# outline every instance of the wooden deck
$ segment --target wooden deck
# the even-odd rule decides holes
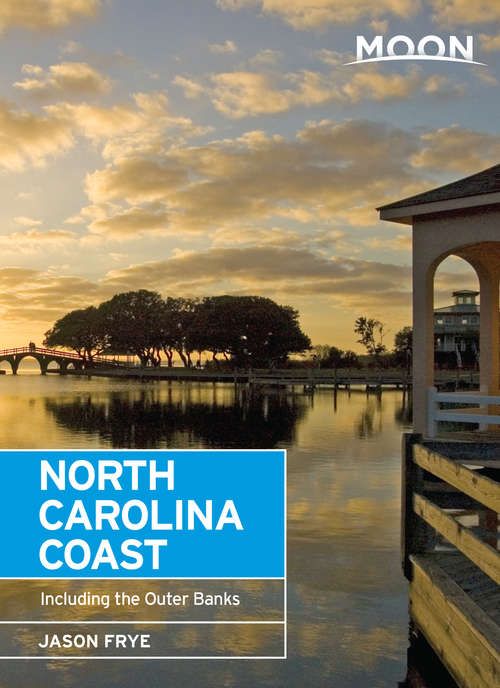
[[[500,511],[500,443],[424,442],[416,436],[406,435],[404,447],[403,497],[403,562],[405,573],[410,581],[410,617],[418,630],[430,644],[461,688],[500,688],[500,553],[498,549],[498,515]]]

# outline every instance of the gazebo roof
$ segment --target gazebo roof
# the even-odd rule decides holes
[[[456,181],[404,199],[377,208],[380,212],[382,219],[411,224],[411,218],[416,215],[422,215],[427,213],[442,212],[470,207],[481,206],[500,203],[500,165],[496,165],[480,172]]]
[[[383,210],[400,208],[434,202],[462,198],[484,194],[500,192],[500,164],[459,180],[413,196],[401,200],[393,203],[382,206],[377,210]]]

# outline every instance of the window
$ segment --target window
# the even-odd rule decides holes
[[[437,318],[436,322],[438,325],[442,325],[443,323],[443,318]]]
[[[465,325],[468,323],[468,318],[464,317],[463,319],[462,317],[462,324]]]

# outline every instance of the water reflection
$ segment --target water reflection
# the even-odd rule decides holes
[[[286,447],[288,454],[288,661],[120,661],[88,662],[81,660],[0,663],[0,688],[76,687],[133,688],[169,685],[208,688],[294,688],[332,686],[336,688],[395,688],[406,674],[407,624],[407,591],[399,563],[400,477],[400,437],[408,418],[401,392],[383,392],[381,398],[354,392],[317,391],[313,399],[300,393],[246,396],[231,385],[142,384],[134,382],[79,378],[3,377],[0,381],[0,446],[6,448],[185,447]],[[20,581],[0,585],[0,613],[3,619],[18,613],[20,600],[33,614],[38,596]],[[208,643],[223,649],[228,637],[214,631],[207,636],[188,626],[176,641],[188,649]],[[241,650],[258,650],[267,640],[254,629],[247,629],[234,638]],[[34,641],[33,628],[9,629],[10,641],[30,648]],[[90,620],[96,612],[89,607],[81,618]]]
[[[231,404],[220,403],[215,395],[209,403],[191,390],[175,388],[162,395],[155,391],[145,391],[124,396],[122,392],[113,392],[105,399],[89,396],[75,400],[47,398],[44,406],[58,424],[74,432],[97,433],[100,439],[114,447],[125,448],[151,448],[172,447],[181,448],[197,446],[212,448],[274,448],[280,443],[293,443],[295,427],[308,411],[304,397],[276,395],[270,396],[235,394]]]

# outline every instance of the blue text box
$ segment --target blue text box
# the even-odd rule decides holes
[[[281,450],[170,450],[160,451],[113,450],[79,451],[66,450],[29,451],[0,451],[1,490],[0,509],[3,535],[0,577],[13,578],[280,578],[285,576],[284,548],[285,528],[285,452]],[[126,529],[119,515],[115,520],[120,529],[115,531],[107,520],[102,521],[102,530],[95,530],[95,506],[97,501],[110,500],[122,507],[133,499],[145,504],[149,515],[148,523],[138,530]],[[123,461],[156,461],[157,470],[166,470],[168,460],[174,462],[174,490],[167,490],[168,479],[158,479],[156,491],[150,489],[148,467],[137,469],[139,490],[132,490],[131,469],[124,466]],[[80,499],[93,530],[85,529],[85,523],[74,523],[71,528],[45,529],[40,523],[40,507],[50,499],[63,505],[51,505],[45,510],[48,524],[66,523],[75,501]],[[157,546],[158,568],[154,568],[153,546],[143,544],[135,550],[144,557],[140,568],[129,569],[121,566],[121,562],[137,563],[136,559],[124,555],[121,549],[124,541],[129,539],[141,542],[167,539],[168,545]],[[118,481],[122,489],[116,490],[108,479],[105,490],[98,490],[99,464],[103,461],[118,461],[125,471]],[[41,461],[48,461],[58,478],[59,460],[65,460],[65,490],[59,489],[49,474],[46,491],[41,489]],[[212,501],[212,530],[207,530],[196,515],[192,516],[194,529],[188,530],[188,500],[192,500],[206,516],[206,500]],[[87,462],[73,474],[78,484],[83,484],[90,474],[85,467],[91,465],[97,478],[90,489],[79,490],[69,484],[69,467],[76,461]],[[106,559],[110,548],[119,568],[115,569],[109,561],[94,562],[102,540],[107,540]],[[40,548],[49,540],[57,540],[62,546],[50,545],[46,550],[46,560],[51,565],[62,564],[56,569],[48,570],[40,561]],[[172,523],[172,530],[153,530],[151,525],[152,501],[157,501],[158,525]],[[129,510],[130,522],[139,523],[145,510],[132,505]],[[215,528],[228,500],[232,500],[235,508],[225,512],[230,523],[222,521],[219,531]],[[77,543],[72,550],[69,565],[65,558],[65,549],[70,541],[84,541],[85,549]],[[71,563],[82,564],[87,551],[91,552],[89,564],[76,570]],[[181,502],[182,520],[181,529],[177,518],[177,501]],[[241,531],[234,524],[234,510],[242,526]]]

